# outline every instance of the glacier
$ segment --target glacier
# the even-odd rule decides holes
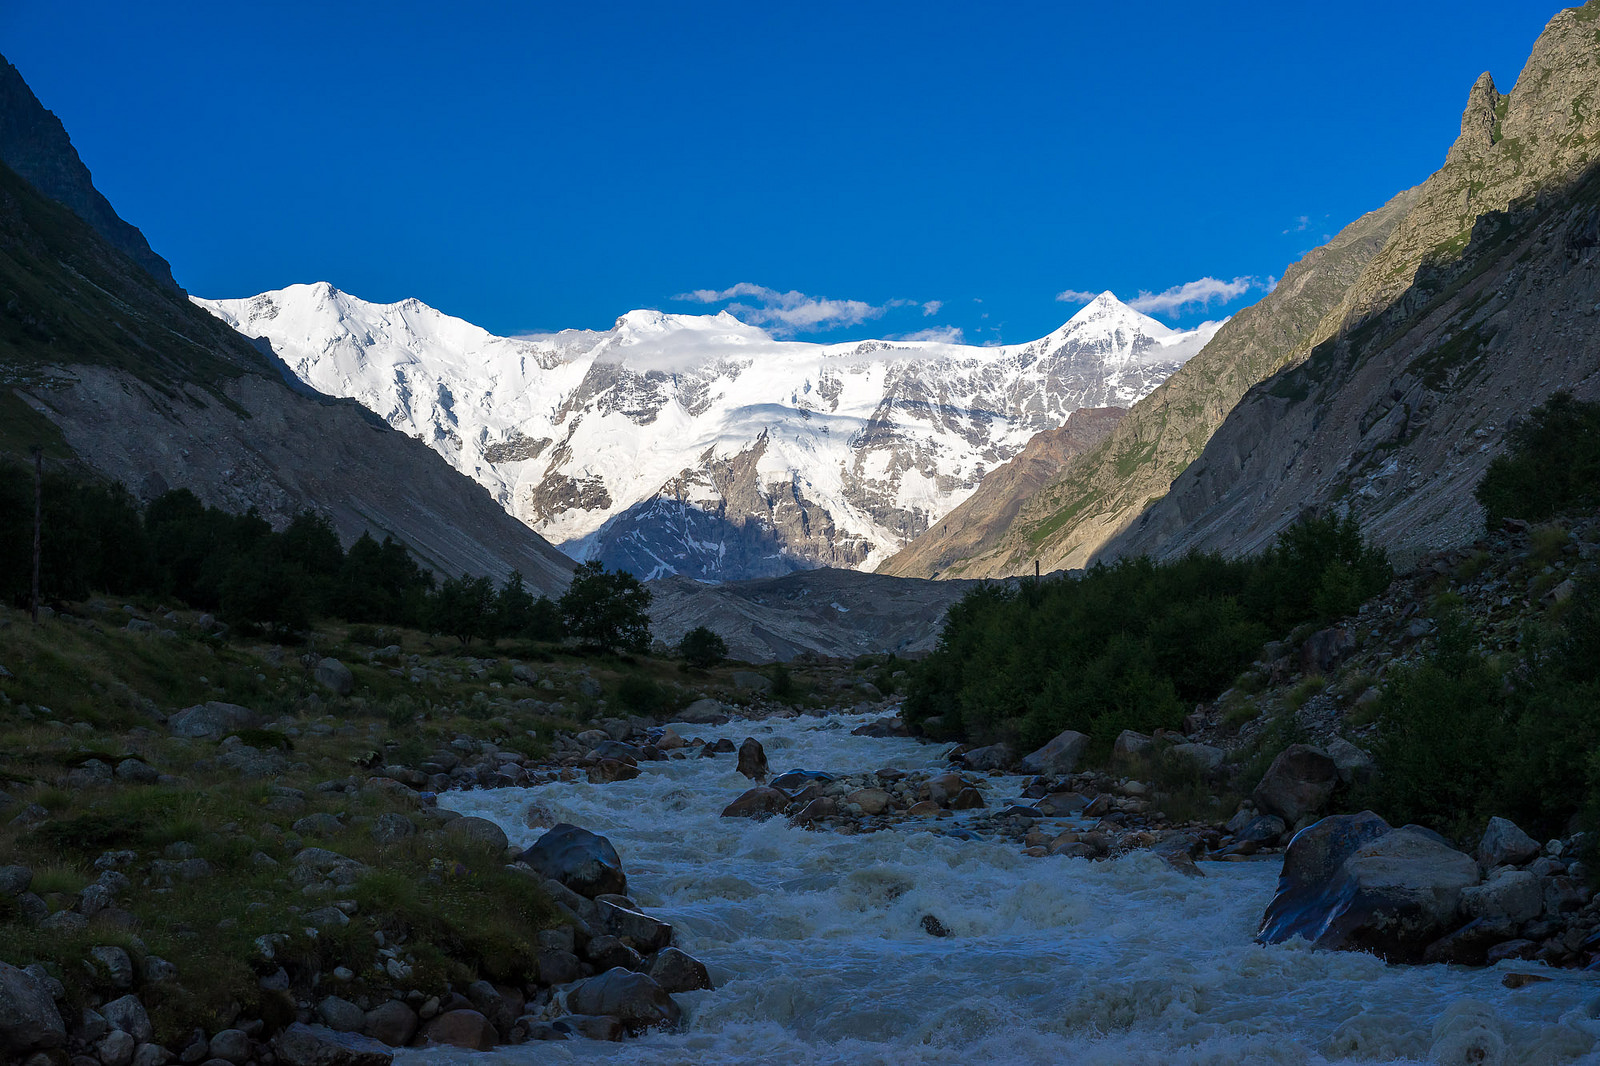
[[[1060,426],[1077,408],[1133,405],[1199,350],[1222,323],[1182,331],[1167,327],[1104,292],[1048,336],[1025,344],[981,347],[930,340],[876,340],[824,343],[780,339],[727,313],[695,316],[634,309],[610,328],[502,338],[415,300],[373,304],[320,281],[237,299],[191,299],[247,336],[265,343],[303,383],[326,394],[357,400],[398,429],[423,441],[490,492],[505,509],[575,558],[624,567],[647,579],[678,573],[707,580],[769,577],[817,565],[870,570],[968,497],[985,474],[1014,456],[1034,433]]]

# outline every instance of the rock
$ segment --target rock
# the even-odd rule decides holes
[[[950,935],[949,929],[934,915],[930,913],[920,916],[920,927],[929,935],[938,938],[944,938]]]
[[[1024,757],[1018,765],[1026,773],[1056,776],[1063,776],[1074,773],[1091,739],[1081,732],[1067,730],[1060,733],[1043,746]],[[973,765],[970,752],[967,764]]]
[[[61,1047],[66,1043],[66,1028],[49,990],[35,977],[7,963],[0,962],[0,1051],[18,1061],[27,1053]]]
[[[518,861],[525,863],[543,876],[557,881],[581,895],[591,898],[604,893],[626,894],[626,880],[617,851],[606,838],[568,823],[560,823],[551,829],[519,856]]]
[[[362,1030],[365,1035],[392,1047],[405,1046],[412,1039],[420,1023],[416,1013],[406,1002],[391,999],[366,1012],[363,1022]]]
[[[1497,944],[1486,951],[1485,964],[1491,966],[1506,959],[1530,960],[1536,956],[1539,946],[1536,942],[1525,939],[1514,939]]]
[[[737,769],[739,773],[754,781],[763,782],[769,775],[768,763],[763,746],[754,738],[746,738],[739,747]]]
[[[1461,894],[1460,907],[1463,914],[1471,918],[1505,919],[1518,926],[1539,916],[1544,907],[1544,886],[1538,877],[1527,871],[1507,870],[1487,882],[1464,889]]]
[[[29,867],[18,865],[0,866],[0,895],[7,896],[19,896],[27,892],[31,886],[34,873]]]
[[[369,833],[376,844],[383,846],[395,844],[414,835],[416,831],[414,823],[405,815],[393,812],[384,812],[375,818]]]
[[[488,1051],[499,1041],[499,1036],[487,1018],[477,1010],[462,1008],[443,1012],[423,1025],[419,1039],[420,1046],[452,1046],[469,1050]]]
[[[1496,945],[1515,937],[1517,926],[1502,918],[1498,919],[1478,918],[1427,946],[1423,955],[1423,962],[1478,966],[1485,965],[1487,951]]]
[[[317,812],[298,819],[291,826],[293,831],[303,836],[320,837],[335,835],[344,829],[344,825],[338,816],[327,812]]]
[[[505,832],[497,823],[485,818],[473,816],[464,816],[450,821],[442,827],[444,834],[448,837],[486,848],[498,854],[510,847],[510,842]]]
[[[744,670],[736,670],[731,673],[731,679],[736,688],[742,691],[753,691],[763,693],[770,693],[775,685],[771,679],[757,672]]]
[[[875,738],[884,738],[905,737],[911,735],[904,720],[897,715],[880,718],[851,730],[851,735]]]
[[[329,1028],[342,1032],[361,1032],[365,1024],[365,1012],[355,1004],[339,997],[329,995],[317,1003],[316,1013]]]
[[[127,1033],[119,1030],[112,1030],[99,1040],[94,1047],[101,1066],[131,1066],[136,1044],[134,1038]]]
[[[595,1015],[608,1015],[618,1018],[629,1031],[636,1032],[655,1027],[675,1028],[681,1017],[681,1009],[651,976],[615,968],[600,975],[580,982],[567,995],[567,1006],[576,1013]]]
[[[813,783],[827,783],[833,780],[833,775],[820,771],[812,771],[796,768],[786,772],[769,782],[771,787],[787,791],[798,791]]]
[[[1325,751],[1335,764],[1340,781],[1347,785],[1362,783],[1370,779],[1375,771],[1374,761],[1368,753],[1343,738],[1336,737],[1325,746]]]
[[[217,1032],[210,1040],[209,1053],[214,1058],[237,1064],[247,1063],[251,1053],[251,1041],[249,1035],[241,1030],[232,1028]]]
[[[952,772],[932,777],[927,781],[928,799],[939,806],[945,806],[964,789],[968,787],[968,783],[962,775]]]
[[[596,905],[596,915],[594,923],[600,932],[618,937],[644,955],[665,947],[671,942],[672,928],[669,924],[639,912],[605,900],[597,900]]]
[[[882,814],[890,808],[893,798],[889,792],[879,788],[863,788],[849,793],[846,798],[848,802],[858,805],[864,814],[874,816]]]
[[[619,967],[633,971],[644,970],[642,955],[612,934],[592,937],[584,949],[585,957],[599,969],[604,970]]]
[[[669,727],[662,729],[661,735],[655,742],[655,747],[664,752],[669,752],[685,747],[687,743],[682,737]]]
[[[937,803],[931,800],[924,800],[912,805],[906,812],[909,817],[924,818],[933,818],[938,816],[943,808]]]
[[[1173,758],[1190,764],[1204,774],[1210,774],[1219,770],[1226,758],[1226,754],[1221,748],[1201,743],[1184,743],[1175,745],[1168,750]]]
[[[1303,673],[1310,675],[1324,675],[1356,650],[1356,642],[1353,632],[1343,627],[1333,627],[1313,633],[1301,647],[1301,668]]]
[[[1325,751],[1303,744],[1292,744],[1276,757],[1252,794],[1253,801],[1262,812],[1278,816],[1291,828],[1307,816],[1319,813],[1325,808],[1340,778],[1337,765]]]
[[[1394,830],[1370,811],[1356,815],[1328,817],[1297,834],[1286,853],[1278,890],[1266,911],[1257,940],[1275,944],[1297,934],[1311,940],[1319,949],[1368,950],[1390,961],[1418,961],[1427,947],[1453,924],[1464,891],[1479,882],[1477,864],[1433,832],[1414,825]]]
[[[1074,815],[1082,811],[1087,805],[1087,798],[1077,792],[1060,792],[1049,794],[1038,800],[1036,805],[1045,817],[1057,817]]]
[[[1130,730],[1123,730],[1113,743],[1113,760],[1128,760],[1149,754],[1153,747],[1153,740],[1150,736]]]
[[[978,809],[986,807],[986,803],[981,793],[977,788],[968,786],[964,788],[951,799],[948,805],[951,810],[961,810]]]
[[[607,1042],[621,1041],[627,1032],[619,1018],[602,1015],[573,1015],[563,1016],[546,1025],[552,1034],[548,1036],[537,1033],[534,1027],[530,1027],[530,1039],[568,1039],[579,1038]]]
[[[228,733],[243,729],[256,728],[261,724],[260,716],[252,710],[238,705],[216,701],[211,701],[204,704],[189,707],[174,714],[167,721],[168,728],[175,736],[197,739],[218,740]]]
[[[760,819],[768,818],[782,811],[790,801],[788,795],[779,789],[768,786],[756,786],[743,793],[729,804],[721,813],[721,817],[744,817]]]
[[[323,1026],[296,1022],[275,1036],[271,1045],[280,1066],[392,1066],[393,1054],[388,1047],[369,1037],[354,1033],[341,1033]]]
[[[1501,865],[1521,865],[1537,857],[1542,850],[1540,845],[1507,818],[1491,817],[1476,850],[1476,858],[1485,871]]]
[[[99,1008],[100,1013],[112,1027],[123,1031],[134,1037],[136,1042],[150,1042],[153,1036],[153,1027],[143,1004],[136,996],[130,994],[108,1002]]]
[[[600,759],[611,759],[635,764],[647,760],[644,751],[635,745],[612,739],[608,739],[596,745],[590,753]]]
[[[641,773],[637,765],[613,759],[601,759],[587,769],[586,776],[589,783],[598,784],[612,783],[639,777]]]
[[[130,1066],[165,1066],[172,1061],[172,1054],[170,1050],[160,1045],[151,1043],[137,1045]]]
[[[134,969],[132,961],[125,949],[117,946],[98,946],[90,949],[88,954],[97,975],[114,989],[125,990],[132,988],[134,978]]]
[[[677,721],[688,724],[699,725],[718,725],[726,723],[731,717],[723,704],[716,700],[707,698],[695,701],[677,715]]]
[[[544,949],[539,952],[537,963],[539,983],[550,986],[563,985],[578,979],[584,972],[582,961],[570,952],[553,949]]]
[[[1270,846],[1276,844],[1288,830],[1284,820],[1274,815],[1259,815],[1251,820],[1235,834],[1236,842],[1254,843],[1259,846]]]
[[[705,964],[677,948],[667,947],[657,953],[648,970],[649,975],[665,992],[674,993],[702,990],[710,990],[714,988]]]
[[[325,688],[341,697],[350,695],[354,687],[354,676],[348,667],[335,658],[322,658],[315,669],[315,680]]]
[[[974,770],[981,771],[1004,769],[1010,766],[1015,758],[1013,748],[1002,742],[982,747],[971,749],[962,757],[965,765]]]
[[[159,781],[160,775],[154,768],[137,758],[128,758],[117,763],[114,773],[117,778],[137,784],[153,784]]]

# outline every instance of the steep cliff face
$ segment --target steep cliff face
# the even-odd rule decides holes
[[[1471,493],[1511,421],[1562,387],[1592,399],[1600,390],[1600,109],[1600,0],[1552,18],[1511,93],[1502,96],[1486,74],[1471,88],[1458,141],[1350,291],[1351,319],[1304,362],[1251,390],[1164,499],[1101,553],[1106,558],[1134,554],[1169,556],[1195,548],[1238,553],[1259,549],[1304,509],[1349,508],[1372,537],[1405,560],[1421,551],[1468,541],[1482,525]]]
[[[347,542],[366,530],[394,535],[437,572],[504,575],[516,568],[541,591],[560,591],[573,564],[422,445],[396,432],[356,404],[289,388],[270,358],[107,242],[80,216],[40,194],[10,168],[0,164],[0,454],[21,452],[34,443],[45,445],[53,461],[73,463],[122,482],[144,499],[180,485],[192,489],[203,501],[237,511],[253,506],[277,526],[307,507],[327,513]]]
[[[973,495],[938,522],[935,526],[880,566],[876,572],[905,577],[938,577],[953,564],[988,553],[998,545],[1026,500],[1056,477],[1073,460],[1107,439],[1128,411],[1122,407],[1085,408],[1071,414],[1065,426],[1036,434],[1018,455],[988,475]]]
[[[90,172],[82,162],[57,116],[42,106],[14,66],[0,56],[0,159],[43,195],[66,206],[96,230],[109,244],[121,251],[163,285],[177,291],[178,287],[167,262],[151,249],[142,232],[121,218],[92,182]]]

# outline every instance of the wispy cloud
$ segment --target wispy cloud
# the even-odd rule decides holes
[[[1099,293],[1088,291],[1067,289],[1055,295],[1055,301],[1067,303],[1085,304],[1095,300]]]
[[[1249,276],[1237,277],[1231,280],[1223,280],[1207,276],[1157,293],[1141,291],[1137,297],[1127,301],[1129,307],[1144,313],[1159,313],[1173,315],[1188,307],[1208,307],[1213,303],[1226,303],[1252,290],[1267,288],[1267,282],[1262,279]]]
[[[700,289],[674,295],[673,300],[709,304],[729,302],[726,310],[747,323],[770,327],[774,333],[783,335],[832,329],[856,324],[880,317],[890,309],[921,306],[925,316],[934,314],[943,306],[940,301],[891,300],[879,306],[865,301],[816,297],[793,290],[785,292],[747,282],[740,282],[724,290]]]
[[[953,326],[938,326],[887,338],[898,341],[918,341],[957,344],[965,343],[964,333],[961,328]]]
[[[1309,216],[1298,216],[1294,225],[1282,231],[1286,235],[1292,233],[1303,232],[1310,227],[1311,221]]]

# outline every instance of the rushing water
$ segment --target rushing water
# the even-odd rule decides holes
[[[1302,941],[1264,948],[1251,940],[1275,884],[1278,862],[1201,863],[1205,878],[1186,878],[1146,853],[1108,862],[1022,856],[1014,843],[957,839],[948,819],[855,836],[791,829],[781,820],[720,819],[720,809],[748,786],[731,757],[645,763],[639,779],[600,786],[583,783],[449,794],[444,801],[459,812],[493,818],[521,845],[543,833],[524,824],[527,805],[608,836],[623,857],[631,895],[649,912],[674,924],[677,945],[707,963],[717,990],[678,995],[687,1015],[683,1031],[612,1044],[583,1041],[534,1043],[483,1054],[444,1050],[402,1052],[396,1062],[412,1066],[473,1063],[783,1064],[1058,1063],[1108,1064],[1393,1062],[1496,1063],[1598,1063],[1600,977],[1522,964],[1487,970],[1387,966],[1369,955],[1310,951]],[[684,735],[761,739],[774,772],[800,767],[842,773],[941,766],[940,750],[908,740],[850,737],[858,718],[804,718],[679,728]],[[1505,971],[1539,972],[1553,980],[1512,990],[1501,985]],[[920,926],[923,914],[934,914],[952,935],[935,939]],[[1020,780],[996,781],[995,800],[1015,798]]]

